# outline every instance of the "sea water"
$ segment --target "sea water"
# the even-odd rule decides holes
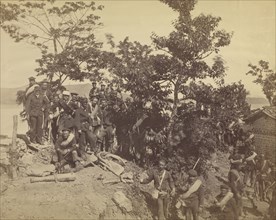
[[[2,135],[6,135],[10,137],[12,136],[13,128],[13,115],[18,115],[18,128],[17,133],[20,134],[25,134],[28,130],[28,125],[26,121],[22,121],[21,117],[19,115],[23,108],[22,105],[15,105],[17,104],[11,105],[1,104],[0,107],[0,134]]]

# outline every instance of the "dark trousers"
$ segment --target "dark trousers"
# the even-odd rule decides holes
[[[43,114],[44,114],[43,117],[43,134],[46,138],[46,136],[48,133],[48,129],[49,117],[49,113],[47,109],[46,109]]]
[[[185,207],[181,206],[180,209],[177,210],[178,217],[182,219],[184,213],[185,219],[186,220],[197,220],[199,219],[198,215],[199,209],[199,203],[198,199],[188,199],[186,200],[185,201],[186,205]]]
[[[79,137],[79,144],[81,153],[82,155],[85,151],[86,143],[88,143],[89,144],[91,149],[95,152],[97,151],[96,146],[96,135],[93,134],[92,131],[86,130],[87,131],[82,131]]]
[[[258,186],[259,197],[261,201],[264,201],[266,199],[265,190],[268,184],[267,183],[265,180],[265,176],[262,176],[260,173],[257,178],[257,182],[258,182],[257,186]]]
[[[43,121],[43,116],[41,115],[39,116],[30,116],[30,141],[33,142],[37,141],[35,142],[41,143],[42,141],[43,131],[42,127]]]
[[[52,130],[52,135],[54,143],[55,143],[57,139],[58,131],[57,118],[54,118],[51,124]]]
[[[236,202],[237,208],[238,216],[241,216],[243,212],[243,206],[242,197],[238,197],[238,196],[234,194],[234,198]]]
[[[187,210],[187,215],[189,211],[192,215],[193,219],[194,220],[198,220],[199,205],[199,201],[196,199],[195,199],[188,205]],[[186,219],[189,220],[189,218]]]
[[[163,196],[159,196],[157,200],[158,206],[158,220],[164,220],[168,218],[168,210],[169,196],[167,195],[161,195]]]
[[[248,180],[251,187],[252,185],[253,187],[254,182],[255,184],[256,173],[255,169],[249,168],[248,167],[245,171],[244,180],[244,184],[247,185]]]
[[[105,130],[106,131],[105,142],[105,149],[107,152],[111,152],[112,145],[114,140],[113,131],[113,127],[111,126],[107,126]]]

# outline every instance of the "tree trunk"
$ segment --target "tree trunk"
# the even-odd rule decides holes
[[[173,128],[175,121],[175,117],[177,113],[177,105],[179,101],[178,97],[179,87],[179,83],[178,81],[175,85],[174,90],[174,99],[172,112],[170,120],[168,127],[168,148],[171,149],[172,145],[171,146],[172,141],[172,138]]]

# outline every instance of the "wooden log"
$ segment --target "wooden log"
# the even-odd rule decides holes
[[[16,143],[17,133],[18,121],[18,117],[19,116],[15,115],[13,117],[13,126],[12,141],[12,149],[15,150],[16,148]]]
[[[39,177],[31,178],[30,181],[31,183],[40,182],[66,182],[75,181],[76,179],[75,175],[72,173],[67,173],[65,174],[59,174],[43,177]]]

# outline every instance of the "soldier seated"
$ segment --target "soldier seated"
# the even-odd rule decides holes
[[[76,167],[77,169],[81,168],[81,162],[80,164],[81,159],[78,157],[77,148],[78,148],[75,137],[73,133],[71,133],[71,130],[67,128],[62,129],[62,134],[57,140],[55,146],[56,151],[58,159],[58,163],[55,163],[57,171],[60,172],[62,171],[63,167],[67,164],[71,165],[72,167]]]
[[[226,220],[224,219],[231,220],[237,220],[238,218],[238,212],[235,199],[233,198],[233,194],[230,190],[229,186],[225,185],[221,185],[220,189],[221,191],[219,195],[215,198],[216,215],[218,219],[219,220]]]

